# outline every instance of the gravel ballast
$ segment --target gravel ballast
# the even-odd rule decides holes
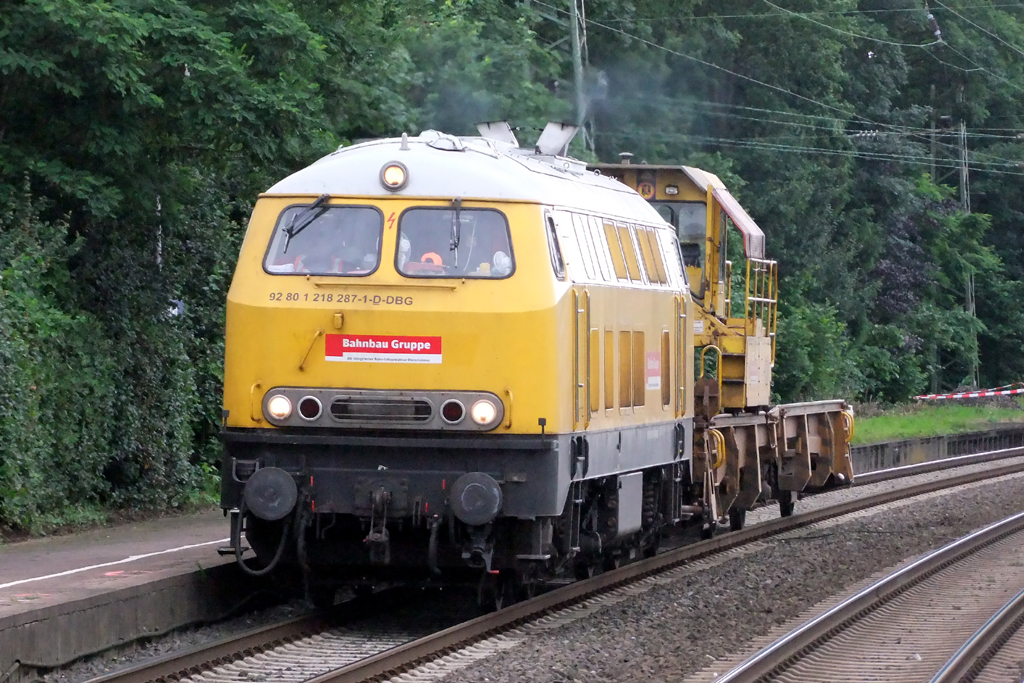
[[[912,556],[919,555],[1024,509],[1024,475],[1014,475],[995,482],[983,482],[908,503],[893,504],[878,512],[864,513],[763,542],[760,549],[700,570],[598,610],[561,627],[535,633],[515,647],[482,660],[440,679],[448,683],[475,681],[494,683],[533,681],[554,683],[644,681],[681,681],[843,589]]]

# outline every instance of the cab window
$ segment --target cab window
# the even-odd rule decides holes
[[[301,273],[321,275],[366,276],[375,271],[380,263],[383,216],[379,210],[372,207],[314,205],[290,206],[282,212],[275,227],[264,262],[264,269],[271,274],[286,274]]]
[[[693,267],[703,267],[704,252],[706,237],[707,208],[704,202],[659,202],[655,203],[655,207],[665,220],[676,229],[685,265]]]
[[[480,278],[499,279],[509,277],[514,270],[514,260],[510,242],[507,220],[501,212],[493,209],[446,208],[416,208],[405,211],[400,218],[396,267],[401,274],[411,277],[440,278]]]

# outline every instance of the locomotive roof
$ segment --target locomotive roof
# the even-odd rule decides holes
[[[283,195],[397,196],[526,201],[584,210],[661,225],[664,221],[652,206],[632,189],[614,179],[587,170],[584,163],[567,157],[547,155],[499,141],[478,137],[458,137],[426,130],[418,136],[376,140],[341,148],[273,185],[266,194]],[[389,162],[401,162],[408,170],[408,182],[400,191],[390,192],[382,188],[380,173]]]

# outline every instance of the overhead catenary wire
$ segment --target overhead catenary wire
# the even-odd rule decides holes
[[[944,60],[935,55],[934,52],[929,51],[927,53],[929,57],[945,66],[958,70],[965,73],[980,72],[984,70],[980,67],[968,69]]]
[[[786,88],[745,75],[709,61],[661,45],[653,41],[592,19],[587,19],[587,23],[603,29],[637,41],[648,46],[728,74],[734,77],[790,96],[828,110],[838,112],[852,120],[856,120],[879,127],[899,131],[900,127],[875,121],[851,111],[815,99],[792,91]],[[568,11],[540,0],[533,0],[537,4],[542,5],[557,12],[564,14]],[[923,129],[921,133],[905,132],[906,135],[930,142],[928,135]],[[1000,160],[1008,164],[1017,163],[1010,160]],[[947,42],[942,44],[949,47]]]
[[[824,122],[833,122],[837,124],[846,124],[843,120],[828,116],[812,115],[719,102],[699,100],[681,100],[667,96],[651,96],[652,100],[663,99],[674,108],[727,108],[805,118],[818,119]],[[715,116],[817,130],[849,135],[856,135],[856,133],[838,131],[836,126],[820,125],[791,121],[721,112],[715,112]],[[1024,133],[1024,129],[974,129],[978,130],[998,130],[1017,131],[1014,135],[967,132],[967,138],[1013,140],[1020,140]],[[920,135],[932,133],[930,128],[901,126],[896,130],[882,132],[905,135],[909,134]],[[867,134],[874,134],[880,132],[873,130],[858,131]]]
[[[774,13],[749,13],[725,15],[714,14],[685,17],[677,14],[645,17],[612,18],[605,20],[613,23],[626,23],[651,22],[671,20],[688,21],[698,21],[724,19],[761,19],[779,16]],[[862,10],[818,10],[800,13],[809,16],[847,16],[877,14],[920,13],[925,11],[919,7],[911,7],[909,8],[897,8]],[[964,6],[959,9],[1020,8],[1024,9],[1024,3],[1018,2],[1008,3],[971,5]]]
[[[698,142],[718,144],[725,146],[754,148],[786,153],[857,158],[874,161],[890,161],[928,167],[933,166],[933,162],[930,156],[901,155],[859,150],[842,150],[776,143],[760,140],[750,140],[704,136],[681,133],[668,133],[655,136],[660,140],[670,139],[691,140]],[[650,137],[642,133],[617,133],[609,132],[602,134],[606,137],[631,139],[637,137]],[[1024,171],[1019,172],[989,168],[979,168],[979,170],[998,175],[1024,176]],[[953,170],[958,169],[960,165],[951,161],[937,160],[934,167]]]
[[[822,114],[812,114],[801,112],[789,111],[724,102],[717,102],[706,100],[684,100],[683,103],[693,103],[702,105],[776,114],[797,118],[816,119],[841,123],[845,125],[845,121],[834,116]],[[979,131],[1000,131],[1024,134],[1024,128],[977,127],[972,130]],[[930,128],[907,126],[893,126],[903,132],[913,132],[930,133]],[[653,98],[663,98],[679,104],[679,100],[665,96],[654,95]]]
[[[634,40],[652,47],[716,70],[723,72],[741,80],[753,83],[829,110],[838,112],[848,117],[861,119],[874,125],[883,125],[837,106],[828,104],[794,92],[784,87],[768,83],[740,73],[706,60],[666,47],[655,42],[628,32],[588,18],[587,23]],[[533,0],[536,4],[543,5],[562,14],[567,11],[539,0]]]
[[[715,111],[713,116],[795,128],[822,131],[849,138],[868,137],[876,137],[881,135],[920,136],[926,133],[931,133],[930,129],[915,129],[880,131],[876,130],[866,130],[855,132],[842,131],[833,126],[821,125],[742,115],[719,111]],[[988,170],[983,166],[992,165],[1017,168],[1021,166],[1021,162],[1004,158],[978,150],[970,150],[971,163],[979,167],[979,170]],[[733,107],[741,109],[759,109],[730,104],[699,101],[677,101],[671,98],[656,96],[652,99],[664,99],[671,103],[674,108],[679,109],[707,107],[713,111],[715,107]],[[976,136],[967,133],[967,138],[992,138],[1010,140],[1017,140],[1019,136],[991,135],[980,134]],[[936,141],[936,146],[960,152],[960,145]],[[838,119],[823,117],[825,121],[843,122]],[[760,110],[783,114],[788,114],[788,112],[778,112],[774,110]],[[982,161],[982,158],[989,158],[991,162]],[[953,133],[944,132],[945,136]]]
[[[928,43],[921,44],[901,43],[865,35],[859,34],[844,30],[816,20],[803,13],[796,12],[782,7],[773,3],[768,0],[763,0],[764,3],[777,10],[786,14],[803,19],[806,21],[833,31],[840,34],[863,40],[867,40],[886,45],[909,48],[927,48],[940,44],[943,40],[937,39]]]
[[[754,117],[748,117],[730,113],[716,112],[714,116],[767,123],[778,125],[825,131],[849,137],[887,135],[896,135],[920,137],[927,133],[931,133],[930,129],[896,129],[887,131],[869,130],[854,132],[837,131],[834,127],[783,121]],[[973,156],[971,162],[980,165],[991,163],[981,161],[979,157],[987,158],[1006,166],[1015,167],[1020,167],[1021,162],[978,150],[970,150],[969,154]],[[974,135],[967,133],[967,139],[981,138],[1009,140],[1019,140],[1019,136],[980,134]],[[936,141],[936,146],[960,152],[960,145]],[[953,134],[944,131],[944,135]],[[837,118],[832,120],[841,123]]]
[[[1010,43],[995,33],[974,22],[938,0],[931,0],[938,6],[951,13],[972,26],[1007,46],[1022,56],[1024,56],[1024,50]]]
[[[970,64],[974,66],[979,70],[989,75],[993,78],[1008,85],[1016,90],[1024,92],[1024,88],[999,75],[987,68],[980,65],[952,46],[948,42],[944,42],[943,46]]]

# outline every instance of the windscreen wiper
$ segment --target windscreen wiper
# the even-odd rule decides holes
[[[450,251],[455,251],[455,262],[457,268],[458,262],[458,251],[461,235],[461,223],[460,216],[462,199],[459,196],[452,201],[453,215],[453,219],[450,240]]]
[[[328,194],[323,194],[317,198],[314,202],[300,211],[295,213],[287,225],[281,228],[286,235],[286,239],[282,253],[287,253],[287,249],[292,239],[326,211],[329,207],[325,205],[330,198]]]

